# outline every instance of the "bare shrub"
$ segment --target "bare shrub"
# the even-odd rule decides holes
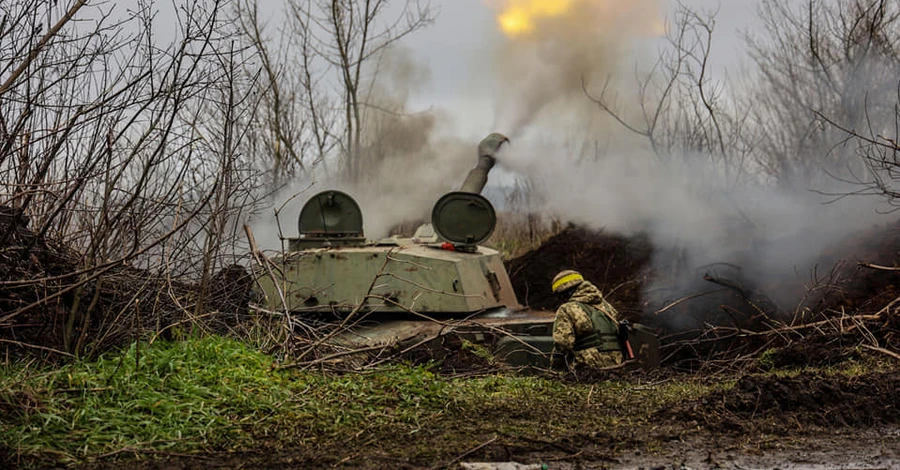
[[[855,182],[869,182],[866,159],[858,159],[852,147],[843,145],[847,134],[840,129],[822,124],[820,114],[848,129],[870,129],[873,135],[880,135],[891,127],[893,111],[892,100],[900,71],[900,6],[895,2],[884,0],[841,0],[830,2],[807,0],[798,7],[772,0],[764,0],[760,12],[765,24],[765,34],[748,36],[751,53],[759,72],[758,92],[754,94],[753,122],[759,133],[757,161],[783,186],[813,187],[835,177]]]
[[[123,15],[109,5],[88,6],[84,0],[66,2],[30,1],[0,3],[0,16],[9,20],[0,25],[0,68],[4,77],[0,92],[0,205],[9,216],[1,226],[3,314],[0,323],[6,343],[21,345],[35,341],[77,355],[96,352],[129,336],[142,325],[160,327],[180,321],[183,315],[208,310],[211,273],[221,267],[235,241],[231,219],[254,202],[245,195],[255,183],[247,161],[236,151],[244,121],[249,121],[256,106],[248,95],[242,95],[236,78],[242,52],[233,50],[222,14],[225,1],[187,2],[176,6],[175,40],[163,45],[152,34],[156,14],[150,1]],[[201,278],[198,297],[192,280]]]
[[[327,169],[332,173],[344,175],[352,182],[358,182],[368,169],[372,169],[370,151],[387,137],[373,130],[372,118],[382,113],[396,113],[373,98],[384,52],[402,38],[431,23],[435,15],[426,3],[409,0],[395,12],[389,12],[389,0],[365,2],[346,0],[290,0],[287,4],[284,24],[279,28],[267,28],[259,17],[257,1],[241,1],[237,12],[245,41],[258,53],[262,66],[263,103],[261,115],[265,118],[253,129],[254,145],[273,157],[272,168],[278,180],[300,172],[307,176],[313,166],[334,160],[336,165]]]

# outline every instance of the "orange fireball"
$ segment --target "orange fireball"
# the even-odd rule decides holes
[[[535,28],[535,22],[541,18],[551,18],[564,15],[569,11],[573,4],[572,0],[509,0],[503,9],[498,15],[497,20],[503,32],[509,36],[516,36],[531,33]]]

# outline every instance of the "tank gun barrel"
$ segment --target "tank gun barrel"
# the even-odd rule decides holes
[[[468,174],[463,184],[460,189],[461,192],[480,194],[487,182],[488,174],[496,162],[496,154],[499,150],[502,144],[510,141],[507,137],[498,133],[492,133],[483,139],[478,146],[478,160],[476,166]]]

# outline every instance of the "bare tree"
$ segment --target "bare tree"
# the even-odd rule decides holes
[[[241,6],[241,23],[247,40],[258,50],[264,79],[266,121],[258,133],[265,142],[263,146],[274,150],[275,165],[285,165],[279,172],[285,173],[290,166],[305,169],[330,157],[337,157],[342,173],[352,181],[362,177],[364,161],[361,150],[373,144],[367,141],[367,109],[377,109],[371,97],[383,53],[400,39],[429,24],[433,19],[433,13],[427,4],[409,0],[392,12],[389,0],[289,0],[286,23],[280,31],[277,42],[265,36],[266,30],[258,15],[257,3],[248,1]]]
[[[827,125],[842,133],[851,141],[855,143],[852,148],[865,166],[865,173],[853,180],[849,180],[857,189],[850,194],[867,195],[883,197],[896,211],[900,206],[900,157],[900,81],[898,81],[897,92],[894,99],[894,117],[887,122],[881,121],[876,123],[867,113],[865,125],[862,129],[851,128],[835,121],[830,117],[820,113],[816,113]]]
[[[753,142],[747,129],[746,115],[739,112],[741,104],[725,93],[725,82],[712,77],[710,55],[715,27],[715,12],[700,13],[680,4],[675,8],[673,25],[668,29],[657,59],[647,73],[637,76],[637,90],[638,116],[634,117],[618,106],[618,96],[607,81],[599,92],[592,92],[585,83],[585,92],[589,98],[625,128],[637,135],[645,138],[658,158],[665,164],[684,163],[682,159],[702,156],[708,159],[707,164],[720,168],[731,185],[737,184],[748,177],[748,156],[753,152]]]
[[[861,130],[870,127],[876,136],[892,123],[892,97],[900,69],[900,4],[887,0],[805,0],[800,7],[773,0],[763,0],[760,12],[765,24],[764,34],[748,37],[751,54],[758,68],[757,91],[754,95],[754,125],[760,133],[758,162],[784,186],[800,183],[804,189],[833,176],[868,181],[865,165],[844,142],[847,135],[836,127],[823,125],[819,114],[846,128]]]
[[[297,171],[306,172],[320,162],[329,154],[336,143],[337,122],[333,108],[327,97],[322,92],[320,83],[322,71],[314,71],[311,63],[314,58],[309,35],[301,31],[295,35],[293,28],[281,27],[276,39],[267,36],[270,29],[259,15],[259,8],[257,2],[245,1],[237,5],[236,14],[243,38],[250,49],[254,51],[258,64],[248,64],[248,74],[261,76],[258,85],[261,89],[262,107],[261,112],[262,122],[251,127],[250,136],[245,147],[259,158],[276,183],[291,178]]]

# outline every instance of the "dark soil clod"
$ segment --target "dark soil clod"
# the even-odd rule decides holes
[[[762,430],[768,432],[801,430],[810,426],[823,428],[840,427],[867,427],[900,423],[900,396],[896,392],[900,384],[900,374],[893,372],[878,372],[852,377],[840,374],[830,375],[819,373],[802,372],[794,376],[759,375],[755,374],[741,377],[731,389],[715,392],[702,398],[662,412],[663,417],[686,421],[695,421],[712,430],[724,432]]]

